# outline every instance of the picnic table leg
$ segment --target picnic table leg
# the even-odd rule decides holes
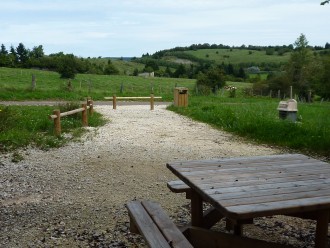
[[[201,227],[203,223],[203,203],[202,199],[199,194],[195,193],[197,192],[192,191],[191,194],[191,222],[192,226]]]
[[[316,232],[315,241],[315,247],[318,248],[324,248],[328,247],[328,241],[327,237],[328,231],[329,213],[329,210],[323,210],[318,213],[317,220]]]

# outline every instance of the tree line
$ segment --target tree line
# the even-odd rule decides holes
[[[0,50],[0,67],[23,68],[32,68],[45,69],[59,72],[62,78],[74,78],[77,73],[104,74],[119,74],[119,70],[114,66],[110,59],[105,63],[92,63],[87,59],[78,57],[72,54],[64,54],[63,52],[55,53],[49,55],[45,55],[44,50],[42,45],[35,46],[31,49],[26,48],[23,43],[19,43],[18,47],[10,46],[9,51],[2,43]]]

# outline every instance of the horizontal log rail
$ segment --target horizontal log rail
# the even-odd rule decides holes
[[[82,126],[88,126],[88,121],[87,110],[89,110],[89,115],[92,116],[93,114],[93,101],[89,99],[87,100],[87,104],[83,104],[82,103],[81,108],[61,113],[60,110],[53,110],[53,114],[51,115],[49,115],[49,119],[52,120],[54,120],[54,132],[56,136],[62,135],[61,134],[61,117],[63,117],[71,115],[82,112]]]
[[[112,96],[114,97],[104,97],[105,100],[112,100],[113,102],[113,109],[116,109],[117,107],[117,100],[139,100],[150,99],[150,110],[154,110],[154,99],[162,99],[162,97],[160,96],[155,96],[152,94],[148,97],[118,97],[115,95]]]
[[[113,98],[116,97],[117,100],[137,100],[142,99],[140,100],[150,99],[151,97],[152,96],[148,97],[117,97],[116,96],[112,97],[104,97],[105,100],[113,100]],[[160,96],[154,96],[154,99],[162,99],[162,97]]]

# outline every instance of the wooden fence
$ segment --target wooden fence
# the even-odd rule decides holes
[[[93,114],[93,101],[89,99],[87,100],[87,104],[83,104],[82,103],[81,108],[65,112],[61,113],[59,109],[54,110],[52,115],[49,115],[49,119],[54,120],[54,133],[57,137],[58,136],[61,134],[61,117],[63,117],[81,112],[82,112],[82,126],[88,126],[88,119],[87,110],[89,110],[89,115],[92,116]]]
[[[150,97],[116,97],[116,95],[113,95],[113,97],[104,97],[105,100],[112,100],[113,102],[113,109],[116,109],[117,107],[117,100],[141,100],[150,99],[150,109],[153,110],[154,110],[154,99],[162,99],[162,97],[160,96],[156,96],[156,97],[152,94],[151,93]]]

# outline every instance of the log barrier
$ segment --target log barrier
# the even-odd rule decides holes
[[[49,115],[49,119],[54,120],[54,134],[57,136],[61,135],[61,117],[63,117],[81,112],[82,112],[82,126],[86,127],[87,125],[88,127],[88,119],[87,110],[89,110],[89,115],[92,116],[93,114],[93,101],[89,99],[88,99],[86,105],[85,103],[81,105],[81,108],[61,113],[59,109],[53,110],[53,115]]]

